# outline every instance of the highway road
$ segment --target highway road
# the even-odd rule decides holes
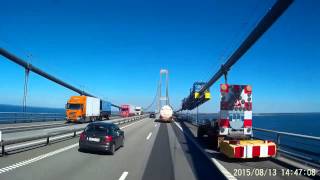
[[[146,118],[120,127],[125,131],[125,146],[117,150],[115,155],[109,155],[105,153],[83,152],[78,152],[78,138],[67,138],[63,140],[58,140],[52,143],[48,146],[37,146],[16,152],[11,152],[9,156],[0,157],[0,180],[43,180],[72,179],[76,180],[87,179],[118,179],[122,180],[126,179],[135,180],[169,180],[180,179],[184,180],[205,179],[225,179],[225,175],[232,175],[228,178],[247,179],[257,179],[257,177],[234,176],[234,169],[271,168],[275,168],[278,170],[287,168],[269,160],[255,161],[230,161],[206,147],[205,142],[198,142],[194,135],[196,128],[188,124],[173,122],[175,123],[163,123],[155,122],[154,119]],[[292,177],[284,177],[279,175],[275,177],[258,177],[263,179],[292,179]],[[306,177],[293,177],[296,179],[306,179]],[[205,148],[206,152],[205,154],[199,147]],[[216,164],[209,158],[215,158]],[[222,168],[218,169],[219,164]]]
[[[17,180],[22,179],[42,180],[45,179],[53,180],[60,179],[73,179],[77,180],[82,179],[117,179],[121,178],[126,179],[183,179],[189,180],[196,179],[211,179],[212,172],[217,173],[218,177],[222,178],[221,174],[217,171],[211,163],[200,153],[195,153],[196,147],[187,147],[187,142],[183,140],[182,131],[179,137],[173,127],[173,124],[159,123],[152,119],[146,118],[144,119],[122,127],[125,132],[125,147],[118,150],[114,156],[102,153],[80,152],[78,150],[77,138],[64,140],[58,143],[54,143],[48,146],[39,147],[7,156],[1,158],[0,167],[0,180],[11,179]]]

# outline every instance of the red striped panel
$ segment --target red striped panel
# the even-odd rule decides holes
[[[259,157],[260,155],[260,146],[253,146],[252,149],[252,157]]]
[[[244,125],[242,126],[247,127],[252,127],[252,119],[244,119]]]
[[[270,156],[274,156],[276,153],[276,149],[275,145],[270,145],[272,146],[268,146],[268,155]]]
[[[236,147],[235,148],[234,157],[237,158],[242,158],[244,154],[244,147],[240,146]]]

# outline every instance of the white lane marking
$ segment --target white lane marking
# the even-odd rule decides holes
[[[144,119],[141,119],[137,121],[128,125],[121,127],[119,128],[122,129],[123,129],[133,125],[141,121],[142,120]]]
[[[183,132],[183,130],[181,126],[176,122],[174,122],[181,131]]]
[[[212,161],[225,176],[227,179],[232,180],[236,179],[225,167],[214,158],[211,158]]]
[[[34,162],[38,161],[42,159],[50,157],[54,155],[70,149],[78,146],[78,143],[74,144],[73,144],[57,150],[53,151],[49,153],[38,156],[29,160],[20,162],[7,167],[3,168],[0,169],[0,174],[4,173],[17,168],[31,163]]]
[[[209,156],[197,142],[191,137],[190,136],[189,134],[185,133],[180,125],[176,122],[174,122],[177,126],[186,136],[186,137],[190,139],[192,143],[196,145],[195,146],[208,158],[211,159],[211,160],[215,165],[223,174],[227,179],[232,180],[236,179],[236,177],[235,177],[220,163],[214,158],[209,157]]]
[[[150,132],[146,138],[146,140],[149,140],[152,135],[152,132]]]
[[[127,178],[128,172],[124,171],[126,172],[123,172],[119,179],[120,180],[125,180],[126,176]]]
[[[52,156],[68,150],[73,148],[78,147],[78,145],[80,144],[76,143],[57,150],[44,154],[31,159],[22,161],[6,167],[0,169],[0,174],[4,173],[17,168],[20,167],[33,163]],[[144,119],[142,119],[138,121],[133,123],[126,126],[121,127],[120,129],[123,129],[128,127],[139,122]],[[128,173],[129,172],[124,172],[122,176],[120,178],[119,180],[123,180],[125,179]],[[123,179],[121,179],[122,177],[123,176],[124,176]]]

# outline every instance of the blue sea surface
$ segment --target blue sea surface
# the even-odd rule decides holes
[[[39,107],[35,107],[27,106],[26,111],[32,113],[65,113],[65,109],[63,108],[53,108]],[[10,105],[0,104],[0,112],[24,112],[21,110],[23,110],[22,106],[14,105]]]

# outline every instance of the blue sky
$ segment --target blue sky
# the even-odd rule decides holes
[[[189,89],[195,80],[205,81],[210,78],[273,4],[274,0],[224,0],[219,1],[157,0],[153,1],[109,0],[72,0],[68,1],[56,0],[47,1],[41,0],[17,1],[19,0],[5,1],[1,0],[0,13],[0,46],[5,48],[44,70],[84,90],[118,104],[127,103],[146,106],[152,101],[155,94],[160,68],[169,69],[169,91],[171,103],[177,108],[184,97],[188,95]],[[235,84],[252,84],[253,90],[255,112],[320,112],[320,106],[320,74],[319,70],[320,62],[320,33],[320,0],[296,0],[286,12],[242,58],[232,69],[229,75],[229,82]],[[52,107],[63,107],[68,97],[76,94],[35,74],[30,74],[28,105]],[[0,57],[1,74],[0,79],[0,104],[22,104],[24,69]],[[220,81],[211,87],[213,100],[200,107],[200,112],[217,112],[219,99],[219,84],[224,81]]]

